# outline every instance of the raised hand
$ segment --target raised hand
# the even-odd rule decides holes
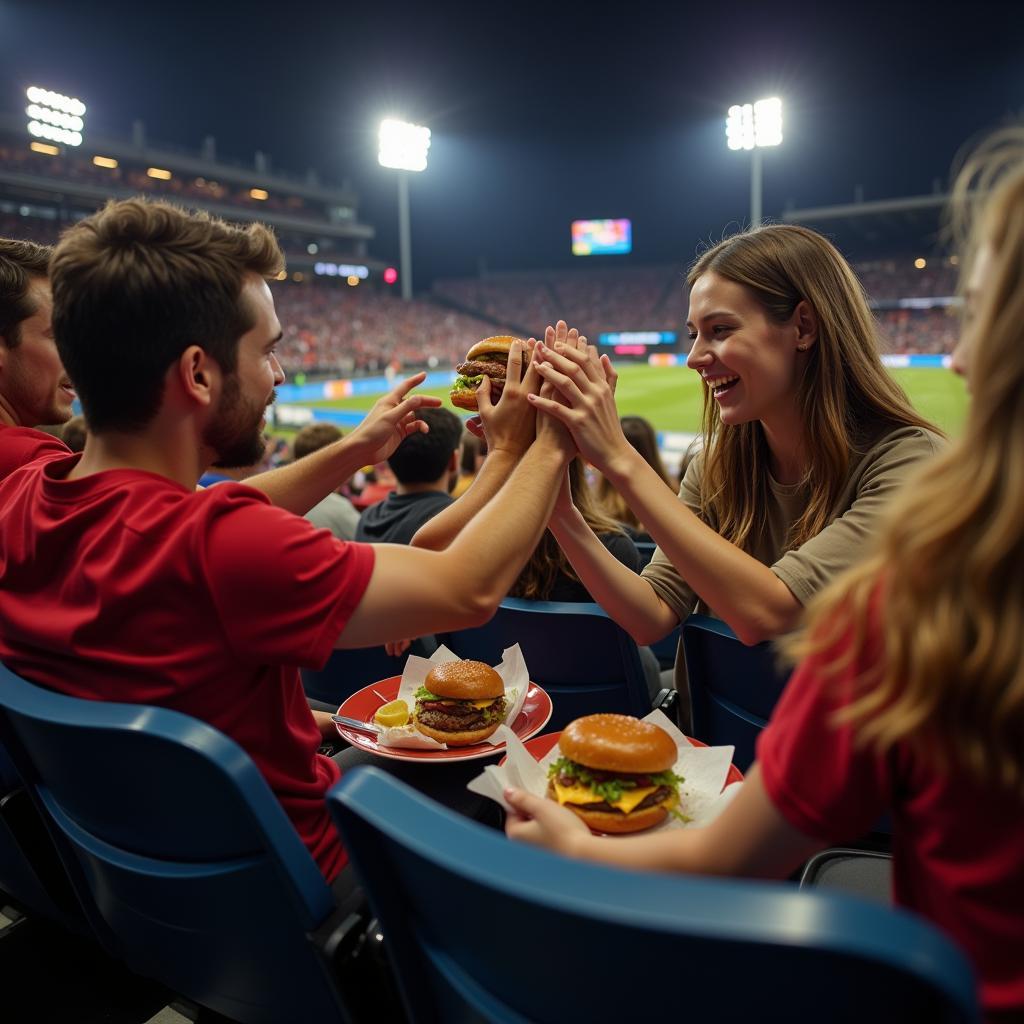
[[[505,449],[517,457],[522,455],[534,440],[536,414],[527,397],[531,393],[535,394],[540,390],[541,379],[531,356],[537,341],[531,338],[525,345],[517,339],[512,343],[508,357],[505,384],[497,403],[492,403],[490,380],[486,375],[476,391],[480,419],[466,424],[471,431],[486,440],[489,451]],[[530,361],[525,376],[521,373],[524,358]]]
[[[557,393],[559,401],[555,401],[542,390],[541,395],[528,399],[539,409],[565,426],[572,434],[575,443],[582,455],[604,472],[612,461],[628,453],[630,447],[622,432],[614,396],[617,375],[606,357],[598,358],[595,347],[568,340],[560,341],[556,330],[554,343],[537,346],[535,357],[540,375]]]
[[[429,426],[415,416],[416,410],[428,407],[437,407],[441,405],[440,399],[420,394],[412,395],[407,394],[425,379],[426,374],[421,372],[404,380],[376,402],[362,422],[349,436],[350,442],[359,447],[364,465],[372,465],[385,460],[392,454],[404,438],[416,432],[429,432]]]

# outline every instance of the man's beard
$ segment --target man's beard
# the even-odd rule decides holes
[[[203,441],[217,453],[213,465],[219,468],[240,468],[254,465],[262,459],[265,451],[265,445],[261,424],[268,403],[247,403],[242,397],[237,374],[225,376],[224,386],[217,413],[204,432]],[[276,391],[271,391],[270,403],[276,398]]]

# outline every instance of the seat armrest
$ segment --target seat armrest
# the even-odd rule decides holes
[[[678,700],[678,692],[673,688],[662,688],[657,694],[652,705],[652,710],[660,710],[673,720],[675,717],[675,710]]]

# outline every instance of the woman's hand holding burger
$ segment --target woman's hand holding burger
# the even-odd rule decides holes
[[[528,793],[521,789],[507,788],[503,794],[514,812],[507,815],[505,829],[509,838],[545,848],[569,857],[581,858],[585,856],[583,848],[593,842],[594,838],[586,824],[575,814],[552,800]]]

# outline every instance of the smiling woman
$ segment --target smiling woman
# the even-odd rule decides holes
[[[887,502],[900,487],[910,466],[932,455],[942,443],[936,430],[916,412],[881,362],[876,328],[858,280],[835,248],[825,238],[800,226],[769,226],[732,237],[703,253],[689,274],[691,351],[687,365],[699,373],[704,394],[704,450],[690,465],[677,498],[624,440],[614,399],[615,371],[594,352],[540,347],[540,370],[566,404],[538,398],[534,404],[567,424],[581,452],[611,481],[659,545],[654,557],[640,577],[611,562],[568,499],[559,502],[551,528],[590,593],[640,644],[658,641],[695,608],[725,620],[746,644],[773,638],[795,628],[808,600],[855,559]],[[676,686],[687,691],[682,660],[677,658]]]

